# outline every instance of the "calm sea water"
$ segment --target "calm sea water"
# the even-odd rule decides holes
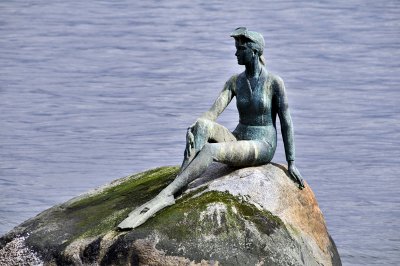
[[[244,26],[263,33],[266,41],[265,54],[269,70],[280,75],[286,82],[296,134],[297,164],[314,191],[345,265],[395,265],[400,263],[400,200],[399,195],[400,145],[400,3],[396,1],[229,1],[215,1],[57,1],[1,1],[0,9],[0,234],[49,207],[116,178],[157,166],[181,164],[186,128],[209,107],[226,80],[232,75],[244,70],[236,64],[234,44],[229,34],[235,27]],[[237,122],[237,114],[233,102],[218,121],[233,130]],[[274,161],[284,162],[283,146],[281,140]]]

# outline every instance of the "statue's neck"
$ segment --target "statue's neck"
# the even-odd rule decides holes
[[[259,60],[257,56],[255,56],[253,60],[248,64],[244,67],[246,67],[245,73],[247,78],[258,78],[259,75],[261,71],[262,67]]]

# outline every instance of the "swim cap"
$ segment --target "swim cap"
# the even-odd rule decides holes
[[[263,50],[265,45],[265,42],[263,37],[260,33],[253,31],[248,31],[246,27],[240,27],[236,29],[229,35],[232,37],[237,38],[242,36],[248,39],[252,42],[256,44],[256,47],[253,48],[256,48],[260,53],[260,55],[263,54]]]

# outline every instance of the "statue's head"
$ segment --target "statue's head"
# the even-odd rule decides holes
[[[248,31],[246,27],[239,27],[233,32],[229,35],[235,39],[235,45],[237,50],[236,55],[238,60],[238,64],[244,65],[255,56],[260,60],[262,64],[266,64],[264,62],[263,54],[265,43],[263,36],[260,33],[252,31]]]

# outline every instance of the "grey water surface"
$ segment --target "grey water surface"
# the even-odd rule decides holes
[[[400,151],[400,1],[253,1],[209,1],[80,1],[0,1],[0,234],[4,234],[19,223],[54,205],[116,178],[157,166],[181,164],[186,128],[209,107],[227,79],[244,69],[236,64],[234,43],[228,34],[239,25],[263,33],[266,41],[265,55],[268,69],[282,77],[286,84],[295,128],[297,165],[314,191],[326,219],[329,231],[336,243],[344,265],[399,265],[400,261]],[[237,115],[234,101],[218,121],[231,129],[237,125]],[[283,146],[280,139],[274,162],[284,162]]]

